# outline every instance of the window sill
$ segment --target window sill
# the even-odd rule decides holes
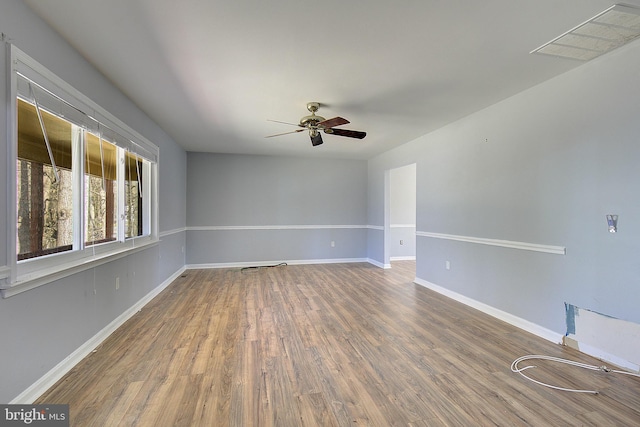
[[[7,298],[77,273],[124,257],[159,244],[159,240],[150,240],[134,247],[129,247],[107,252],[97,255],[79,260],[72,261],[49,268],[40,270],[18,277],[17,281],[13,283],[0,285],[0,291],[3,298]]]

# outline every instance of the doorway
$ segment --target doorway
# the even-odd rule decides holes
[[[385,171],[384,218],[384,268],[392,268],[392,261],[416,261],[416,217],[417,165],[415,163]]]

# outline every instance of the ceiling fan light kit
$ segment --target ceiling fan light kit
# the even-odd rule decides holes
[[[300,132],[304,130],[308,130],[312,145],[315,146],[321,145],[323,142],[321,135],[321,131],[331,135],[341,136],[359,139],[363,139],[366,135],[366,132],[341,129],[334,129],[338,126],[350,123],[349,121],[341,117],[335,117],[330,119],[326,119],[321,116],[315,114],[320,107],[320,103],[316,102],[309,102],[306,109],[312,114],[302,117],[297,125],[289,123],[272,120],[271,121],[298,126],[302,128],[294,131],[266,136],[273,137],[287,134]]]

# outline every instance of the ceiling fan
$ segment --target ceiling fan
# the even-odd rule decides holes
[[[361,139],[366,136],[366,132],[341,129],[335,127],[350,123],[349,121],[341,117],[335,117],[327,120],[323,117],[315,114],[321,105],[317,102],[309,102],[306,107],[311,114],[301,118],[298,124],[284,122],[273,120],[269,121],[302,127],[293,131],[267,136],[267,138],[305,131],[308,130],[313,147],[323,143],[321,135],[321,131],[327,134],[347,137]]]

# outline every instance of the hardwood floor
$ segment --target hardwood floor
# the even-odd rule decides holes
[[[239,269],[189,270],[124,325],[39,399],[39,403],[69,403],[71,424],[78,426],[401,426],[507,426],[640,425],[640,379],[542,362],[526,373],[541,380],[578,388],[597,388],[601,393],[592,395],[563,392],[537,385],[510,371],[512,360],[527,354],[544,354],[598,365],[602,363],[573,350],[547,342],[413,283],[414,262],[394,262],[390,271],[367,264],[296,265],[243,271]]]

